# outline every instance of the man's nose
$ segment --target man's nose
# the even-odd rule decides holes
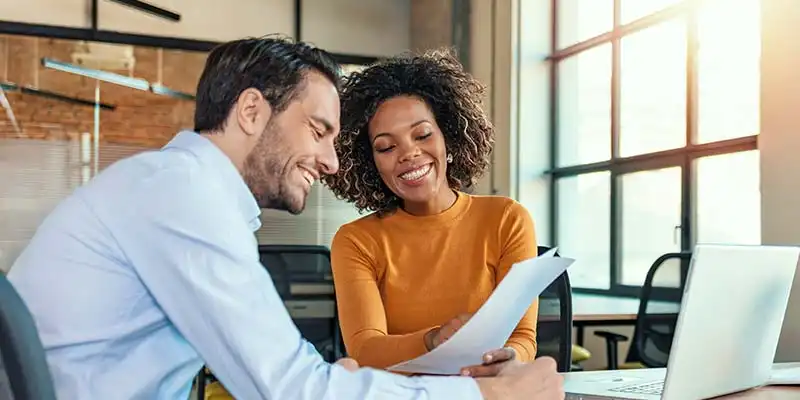
[[[339,162],[337,154],[334,146],[332,142],[330,143],[325,143],[323,146],[323,150],[318,160],[321,168],[321,173],[327,175],[332,175],[337,173],[339,169]]]

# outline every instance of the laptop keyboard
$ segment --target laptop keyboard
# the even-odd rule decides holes
[[[623,386],[611,389],[611,391],[618,392],[638,394],[643,394],[658,395],[662,394],[664,385],[664,381],[649,382],[648,383]]]

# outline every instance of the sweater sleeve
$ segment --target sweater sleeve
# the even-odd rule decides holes
[[[505,277],[513,264],[537,256],[537,244],[533,220],[524,206],[517,202],[513,202],[506,208],[500,226],[501,254],[496,273],[498,283]],[[536,332],[538,313],[538,301],[537,299],[526,312],[508,340],[506,345],[516,350],[518,357],[521,361],[530,361],[535,358],[537,349]]]
[[[378,286],[378,268],[366,245],[345,226],[334,237],[331,248],[331,261],[341,329],[348,355],[353,358],[362,366],[383,369],[398,363],[415,358],[427,352],[424,342],[424,337],[434,326],[406,334],[398,335],[387,334],[387,323],[384,307]]]

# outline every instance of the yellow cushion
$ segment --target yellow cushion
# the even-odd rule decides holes
[[[645,365],[639,362],[625,362],[627,363],[622,363],[619,367],[619,369],[623,370],[632,369],[643,369],[647,368]]]
[[[219,382],[214,382],[206,385],[204,395],[205,400],[235,400]]]
[[[571,348],[571,353],[572,361],[577,363],[588,360],[591,356],[591,354],[586,348],[573,344]]]

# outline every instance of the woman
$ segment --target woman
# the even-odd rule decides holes
[[[452,53],[433,52],[418,56],[404,56],[386,60],[354,74],[345,83],[341,97],[342,106],[341,133],[336,145],[341,167],[338,174],[324,178],[329,187],[339,197],[372,214],[340,227],[332,243],[332,264],[340,321],[347,351],[362,366],[385,368],[424,354],[448,339],[486,300],[514,263],[537,256],[533,221],[524,207],[508,197],[476,196],[462,192],[473,185],[487,168],[495,134],[480,104],[485,88],[465,71]],[[537,305],[533,303],[509,339],[506,348],[488,353],[483,366],[465,366],[461,374],[475,376],[493,375],[510,362],[533,360],[536,353],[536,329]]]

